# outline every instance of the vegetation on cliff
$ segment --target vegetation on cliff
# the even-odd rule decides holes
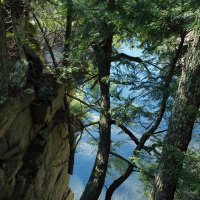
[[[64,100],[69,133],[70,149],[71,153],[68,173],[73,174],[74,156],[77,146],[84,134],[90,134],[98,147],[96,159],[89,179],[80,200],[97,200],[101,193],[110,162],[109,158],[112,156],[118,159],[119,165],[126,163],[124,171],[108,188],[104,199],[109,200],[120,185],[135,171],[139,171],[144,182],[144,191],[150,199],[161,200],[200,198],[199,177],[193,182],[188,176],[195,176],[199,170],[199,155],[197,145],[190,147],[194,125],[198,126],[200,99],[200,9],[200,2],[193,0],[188,1],[184,0],[156,0],[152,1],[144,0],[36,0],[5,0],[0,3],[0,83],[1,102],[5,102],[11,97],[19,95],[24,89],[32,87],[37,94],[43,82],[42,73],[52,73],[65,88],[65,96]],[[123,158],[118,151],[118,144],[110,140],[116,126],[131,139],[133,146],[133,152],[130,158]],[[99,138],[95,138],[88,130],[89,126],[98,127]],[[74,121],[78,124],[75,129],[73,125]],[[98,120],[94,121],[94,116],[98,116]],[[139,133],[136,133],[136,127],[139,127]],[[189,169],[191,173],[184,173]],[[189,160],[191,166],[187,165]]]

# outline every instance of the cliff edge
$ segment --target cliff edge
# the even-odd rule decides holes
[[[64,102],[65,91],[63,86],[58,84],[53,76],[47,75],[43,75],[41,79],[41,84],[38,86],[36,94],[33,89],[26,89],[16,97],[10,99],[0,106],[0,199],[18,200],[73,200],[73,194],[69,187],[68,162],[70,151],[67,126],[66,113]]]

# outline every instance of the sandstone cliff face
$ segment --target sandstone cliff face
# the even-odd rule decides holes
[[[64,106],[64,88],[56,83],[52,77],[44,76],[42,83],[37,90],[37,94],[29,88],[17,97],[12,99],[0,106],[0,199],[27,200],[73,200],[73,194],[68,186],[69,182],[69,176],[67,172],[68,168],[68,159],[70,151],[68,139],[68,134]]]

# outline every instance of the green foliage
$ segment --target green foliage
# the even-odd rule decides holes
[[[127,122],[125,123],[130,123],[134,117],[136,117],[137,112],[138,114],[138,110],[136,106],[129,101],[122,101],[118,103],[117,102],[113,102],[113,107],[111,109],[111,117],[117,121],[118,123],[122,123]]]
[[[142,61],[137,63],[127,59],[121,59],[112,63],[110,76],[104,77],[105,82],[111,81],[110,88],[111,106],[110,113],[112,118],[116,120],[118,124],[133,125],[139,124],[139,126],[145,129],[149,129],[155,120],[161,103],[162,95],[166,90],[170,90],[169,99],[166,111],[170,111],[178,87],[178,83],[180,72],[176,72],[169,88],[164,88],[164,83],[168,73],[169,67],[174,57],[182,34],[187,33],[191,30],[200,30],[199,15],[199,1],[192,0],[188,1],[184,0],[156,0],[152,1],[146,0],[129,0],[125,1],[119,0],[115,0],[115,8],[110,12],[107,5],[107,1],[79,0],[73,0],[72,24],[72,33],[69,40],[70,46],[68,51],[64,53],[68,62],[67,66],[63,67],[64,63],[60,63],[58,68],[51,70],[57,77],[59,82],[65,85],[69,91],[73,90],[74,94],[79,99],[73,99],[70,106],[71,112],[85,123],[93,121],[93,115],[99,112],[101,96],[98,83],[98,77],[97,62],[95,58],[94,51],[95,45],[101,45],[103,40],[111,34],[113,35],[113,57],[117,55],[123,49],[133,56],[137,56],[139,48],[140,52],[139,55]],[[61,46],[65,45],[65,35],[67,12],[71,12],[67,9],[67,1],[60,0],[42,1],[32,1],[31,8],[38,18],[45,33],[46,38],[49,42],[51,47]],[[199,153],[190,151],[186,157],[184,168],[176,198],[179,199],[182,192],[184,194],[184,198],[187,199],[198,197],[200,190],[198,185],[199,181]],[[141,178],[144,183],[146,193],[150,192],[152,188],[152,178],[155,174],[157,166],[157,161],[151,162],[156,156],[148,157],[144,154],[132,158],[141,173]],[[28,38],[24,43],[36,50],[40,44],[45,50],[45,41],[41,32],[35,20],[32,17],[26,25]],[[119,159],[112,156],[110,160],[110,166],[121,173],[126,170],[127,164]],[[116,142],[112,142],[112,151],[118,152],[118,148],[122,146],[124,141]],[[7,38],[14,38],[13,31],[7,31]],[[140,121],[140,117],[146,122],[147,126],[143,127]],[[181,57],[183,57],[187,47],[181,51]],[[177,156],[178,152],[173,149],[169,150]],[[187,111],[193,113],[194,109],[190,107]],[[96,140],[93,139],[91,143],[96,145]],[[163,139],[155,136],[156,141]]]
[[[110,177],[114,180],[118,177],[116,177],[116,172],[120,175],[124,173],[126,170],[128,166],[128,164],[124,161],[121,159],[111,155],[109,159],[109,161],[108,172],[107,172]]]
[[[191,1],[184,1],[180,0],[176,1],[166,0],[168,1],[158,0],[154,1],[142,0],[137,1],[133,0],[130,0],[128,6],[129,4],[129,11],[132,16],[134,22],[132,27],[135,27],[135,30],[138,32],[139,40],[143,46],[147,43],[148,47],[150,45],[152,49],[162,46],[166,49],[166,44],[170,44],[171,42],[175,42],[177,37],[185,30],[190,30],[193,25],[193,22],[195,22],[196,16],[196,12],[198,12],[198,7],[195,7]]]
[[[196,200],[199,198],[200,194],[200,151],[198,150],[188,150],[187,155],[186,155],[181,176],[180,176],[178,188],[175,198],[176,199],[186,200],[190,199],[192,200]]]
[[[189,149],[186,155],[185,155],[183,167],[181,175],[179,179],[179,181],[177,191],[175,195],[175,200],[186,200],[190,199],[192,200],[196,200],[199,198],[200,192],[200,151],[198,150]],[[150,196],[153,189],[154,179],[152,178],[156,173],[157,168],[158,166],[158,162],[154,160],[154,162],[150,156],[150,158],[146,157],[145,159],[144,157],[138,161],[137,164],[141,170],[140,173],[140,180],[143,182],[144,192],[146,196]],[[179,155],[173,151],[172,150],[172,154],[176,154],[177,157]]]
[[[70,104],[70,110],[76,118],[81,119],[84,117],[84,120],[86,117],[90,117],[85,115],[86,111],[86,109],[79,101],[73,100],[72,101]]]

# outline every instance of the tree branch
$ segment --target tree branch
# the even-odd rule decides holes
[[[46,38],[46,34],[39,20],[36,16],[34,12],[32,12],[33,17],[37,23],[40,30],[42,34],[48,49],[53,63],[54,67],[58,67],[57,66],[54,54],[51,46],[49,42],[47,36]]]
[[[146,65],[146,64],[150,64],[146,61],[144,61],[139,57],[135,57],[128,55],[124,53],[119,53],[117,54],[111,58],[111,62],[115,62],[123,60],[127,60],[132,62],[136,62],[143,65],[149,74],[151,74],[151,73]],[[153,65],[152,63],[151,65]]]
[[[115,62],[120,61],[124,59],[135,62],[139,63],[143,63],[143,61],[140,57],[136,57],[130,56],[124,53],[119,53],[115,55],[116,56],[111,57],[111,62]]]
[[[122,156],[114,152],[110,152],[110,154],[122,160],[130,165],[133,165],[131,162]]]
[[[119,124],[115,121],[117,120],[111,120],[111,124],[113,124],[119,127],[129,136],[132,141],[134,141],[134,142],[137,146],[139,144],[139,140],[138,139],[128,128],[121,124]]]
[[[100,123],[98,122],[100,121],[95,121],[97,122],[92,122],[83,126],[82,126],[78,129],[73,132],[75,133],[79,131],[81,131],[81,132],[86,128],[90,126],[92,126]]]
[[[96,105],[91,105],[76,97],[69,94],[65,94],[68,96],[71,98],[72,98],[78,101],[84,105],[91,108],[92,109],[98,112],[100,112],[95,108],[93,107]]]
[[[164,114],[167,103],[167,101],[169,94],[169,87],[171,83],[173,77],[176,64],[180,56],[184,42],[185,36],[187,34],[183,33],[180,37],[181,39],[179,45],[173,58],[171,62],[169,71],[164,83],[162,97],[161,105],[160,107],[158,116],[154,124],[148,131],[143,134],[139,142],[139,143],[133,152],[133,156],[137,155],[138,151],[141,151],[144,146],[146,141],[150,138],[150,136],[154,134],[156,130],[159,126]],[[106,197],[105,200],[111,200],[112,195],[115,191],[131,174],[133,170],[133,165],[132,167],[130,164],[125,173],[111,184],[106,193]]]
[[[112,195],[117,188],[130,176],[133,171],[134,168],[132,164],[129,164],[127,169],[125,173],[117,179],[113,181],[113,182],[109,187],[107,190],[105,198],[105,200],[111,200],[112,196]]]

